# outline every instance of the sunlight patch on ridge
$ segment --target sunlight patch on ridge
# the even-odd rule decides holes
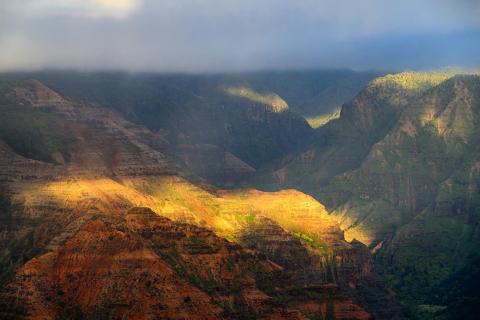
[[[312,128],[316,129],[325,125],[329,122],[336,119],[340,118],[341,110],[340,108],[337,108],[328,114],[325,114],[313,117],[307,117],[305,118],[308,123]]]
[[[236,87],[230,87],[225,90],[229,95],[239,97],[245,98],[251,101],[267,105],[271,107],[274,112],[280,112],[284,111],[288,109],[288,105],[286,101],[282,99],[279,95],[273,92],[263,93],[259,92],[247,87],[241,86]]]

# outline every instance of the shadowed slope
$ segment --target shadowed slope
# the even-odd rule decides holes
[[[109,110],[64,99],[56,105],[34,100],[25,106],[55,115],[55,120],[71,132],[70,157],[66,161],[48,163],[19,156],[11,146],[2,145],[0,163],[1,184],[5,201],[2,217],[6,222],[2,238],[1,260],[3,280],[11,283],[3,293],[1,305],[12,306],[16,292],[29,292],[16,307],[25,309],[26,315],[33,317],[51,312],[60,316],[63,311],[91,315],[104,312],[105,305],[110,316],[146,311],[146,317],[176,317],[174,310],[185,310],[187,317],[195,316],[237,318],[255,314],[262,318],[301,318],[313,316],[334,316],[340,319],[365,319],[371,317],[364,307],[375,314],[377,306],[358,303],[366,299],[357,286],[372,277],[370,257],[359,246],[345,242],[342,232],[326,213],[324,207],[309,196],[293,190],[271,193],[248,190],[223,192],[206,185],[199,187],[178,176],[178,171],[163,153],[164,140],[146,129],[129,123]],[[260,226],[273,224],[274,237],[264,236],[269,245],[244,255],[236,255],[232,266],[227,256],[218,255],[216,249],[223,246],[245,250],[219,237],[250,247],[252,222]],[[262,254],[274,261],[288,261],[288,252],[270,256],[273,247],[282,245],[283,239],[297,239],[286,242],[304,257],[303,268],[283,273],[283,265],[269,262]],[[174,293],[174,299],[161,305],[151,299],[170,291],[175,282],[183,289]],[[388,303],[384,307],[392,318],[400,314],[388,292],[379,290]],[[248,267],[251,256],[261,258],[260,270]],[[148,210],[131,212],[131,207],[149,207],[154,213],[170,218],[173,222],[158,217]],[[95,285],[89,287],[80,285],[94,280],[104,284],[105,292]],[[114,288],[128,290],[123,294],[112,296]],[[315,276],[302,277],[300,272],[307,269]],[[183,254],[171,256],[169,250],[176,248]],[[199,298],[195,303],[189,303],[189,295]],[[133,276],[135,286],[126,287]],[[173,237],[181,229],[185,236]],[[216,270],[213,280],[208,270]],[[47,90],[35,84],[34,90]],[[264,237],[259,233],[255,244]],[[105,266],[96,270],[95,265]],[[239,286],[247,289],[238,291]]]
[[[454,75],[448,73],[402,73],[377,79],[351,102],[344,105],[340,119],[331,122],[318,130],[318,143],[293,159],[286,159],[271,176],[270,187],[296,187],[314,195],[328,206],[344,230],[348,240],[357,239],[369,245],[375,254],[376,263],[392,287],[400,293],[411,317],[441,310],[446,300],[441,296],[446,293],[443,286],[451,275],[465,267],[465,261],[478,247],[478,180],[480,81],[478,75]]]

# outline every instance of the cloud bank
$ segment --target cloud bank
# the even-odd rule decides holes
[[[0,0],[0,70],[25,70],[47,68],[101,69],[117,69],[134,71],[197,72],[235,71],[240,70],[308,68],[433,68],[445,65],[479,66],[480,59],[480,0],[411,0],[397,1],[373,0],[118,0]]]

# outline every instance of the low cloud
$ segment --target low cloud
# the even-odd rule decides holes
[[[282,0],[14,0],[3,0],[0,5],[0,70],[47,68],[116,69],[146,71],[189,71],[193,72],[235,70],[336,67],[359,68],[429,68],[445,64],[480,65],[480,2],[476,0],[412,0],[396,1],[374,0],[304,0],[300,1]]]
[[[137,9],[141,3],[140,0],[25,0],[7,1],[4,5],[4,10],[7,10],[11,13],[26,16],[33,18],[50,17],[63,15],[70,16],[81,16],[91,18],[109,18],[122,19],[127,17]]]

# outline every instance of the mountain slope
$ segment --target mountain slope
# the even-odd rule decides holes
[[[449,72],[439,73],[405,73],[386,76],[375,80],[351,102],[343,105],[341,117],[318,130],[315,143],[296,157],[288,157],[276,166],[272,173],[266,173],[258,181],[266,188],[294,187],[313,195],[327,205],[332,216],[337,218],[348,239],[357,239],[370,246],[374,254],[376,265],[390,285],[401,297],[410,316],[424,318],[448,305],[446,284],[453,275],[468,267],[469,258],[479,247],[478,185],[480,80],[478,75],[455,75]]]
[[[275,165],[275,171],[270,175],[271,168],[261,175],[260,184],[267,188],[276,189],[286,187],[299,188],[311,194],[318,195],[321,187],[329,183],[331,179],[337,175],[360,166],[374,144],[384,138],[396,123],[404,107],[411,101],[425,90],[436,85],[439,81],[447,79],[450,75],[446,73],[442,73],[430,78],[424,74],[402,73],[395,77],[387,76],[374,80],[351,101],[343,105],[340,118],[330,122],[316,130],[312,143],[295,156],[291,155],[286,157],[280,162]],[[411,85],[405,85],[405,81]]]
[[[371,258],[363,244],[345,241],[342,231],[327,213],[322,205],[309,196],[293,190],[271,193],[249,190],[223,191],[214,188],[189,175],[197,185],[183,178],[184,174],[170,158],[167,143],[162,136],[125,120],[114,111],[65,98],[37,81],[15,82],[5,89],[0,108],[4,115],[9,116],[19,110],[37,120],[37,114],[49,115],[39,123],[33,121],[33,133],[27,131],[19,140],[2,142],[0,146],[0,176],[2,233],[0,261],[2,276],[0,310],[5,319],[21,312],[27,319],[44,315],[57,316],[114,317],[144,314],[143,318],[184,317],[301,319],[316,316],[344,319],[368,319],[377,314],[384,318],[402,318],[396,302],[372,270]],[[28,154],[20,153],[25,142],[35,137],[43,148]],[[53,128],[46,137],[56,143],[46,143],[44,134],[37,135],[45,128]],[[373,291],[363,290],[365,284],[376,284]],[[68,137],[65,149],[56,142]],[[94,280],[102,284],[86,286]],[[164,301],[159,305],[157,297]]]
[[[219,76],[154,75],[96,74],[39,74],[41,79],[61,93],[76,100],[99,104],[114,109],[130,121],[143,125],[158,133],[168,141],[170,152],[184,161],[194,173],[220,185],[233,185],[270,161],[294,151],[310,137],[312,130],[303,118],[287,109],[282,112],[277,112],[267,98],[276,93],[267,93],[266,98],[261,95],[269,90],[244,88],[250,93],[249,98],[238,94],[232,94],[242,81],[235,77]],[[213,165],[201,166],[206,162]],[[280,104],[285,109],[285,101]]]
[[[191,171],[215,184],[232,187],[254,175],[255,171],[267,165],[273,160],[296,152],[308,143],[313,132],[299,114],[305,117],[316,117],[328,114],[334,109],[350,99],[367,83],[378,74],[373,72],[356,72],[345,70],[320,71],[310,71],[259,72],[240,74],[190,75],[172,75],[105,73],[47,72],[8,76],[18,79],[29,77],[37,78],[63,95],[79,101],[99,104],[114,109],[129,121],[143,125],[160,134],[168,141],[171,153],[182,159]],[[274,111],[279,106],[287,111],[279,113]],[[243,88],[244,94],[230,94],[240,92]]]
[[[432,298],[431,293],[456,270],[462,267],[466,258],[480,246],[478,235],[478,186],[477,163],[479,158],[478,135],[480,78],[476,76],[458,76],[449,80],[427,93],[405,110],[397,125],[385,139],[374,146],[366,160],[359,169],[338,178],[324,191],[332,199],[342,199],[335,194],[347,195],[346,201],[338,207],[338,212],[357,212],[358,215],[345,215],[344,228],[348,223],[352,236],[357,236],[357,230],[368,229],[373,237],[362,241],[369,243],[372,239],[379,248],[377,255],[378,265],[383,267],[387,277],[393,276],[392,284],[405,299],[412,299],[414,303],[433,304],[439,303],[439,298]]]

